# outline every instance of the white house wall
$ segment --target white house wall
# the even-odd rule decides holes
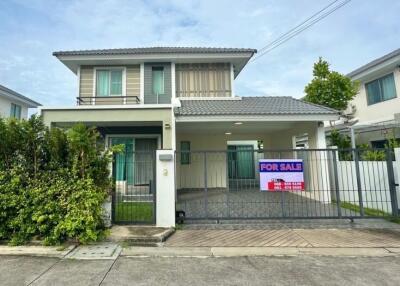
[[[395,113],[400,113],[400,72],[399,68],[395,68],[397,69],[393,70],[396,89],[397,97],[386,101],[370,105],[367,104],[367,96],[365,86],[365,82],[360,82],[360,88],[359,92],[356,96],[351,103],[356,106],[356,111],[354,115],[357,119],[358,118],[360,123],[363,123],[375,121],[381,121],[393,119]],[[378,76],[377,78],[384,76],[389,73],[385,73]],[[368,82],[373,79],[366,81]]]
[[[28,107],[25,105],[15,101],[12,101],[6,98],[0,97],[0,117],[6,118],[10,117],[11,105],[12,102],[21,106],[21,117],[22,119],[26,119],[28,116]]]

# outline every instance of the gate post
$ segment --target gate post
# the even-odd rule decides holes
[[[339,186],[338,173],[338,167],[337,169],[338,162],[337,149],[332,149],[333,170],[335,194],[336,200],[338,217],[341,218],[342,218],[341,207],[341,203]]]
[[[172,150],[157,150],[156,155],[156,224],[157,227],[175,227],[175,162],[174,158],[175,152]]]
[[[393,163],[392,158],[393,160],[392,151],[389,147],[388,149],[387,147],[386,152],[387,171],[388,177],[389,187],[391,203],[392,213],[393,216],[398,216],[398,205],[396,189],[396,185],[395,180]],[[397,153],[399,153],[397,149]]]
[[[358,195],[360,212],[360,216],[362,217],[364,216],[364,212],[363,199],[362,193],[361,178],[359,166],[359,149],[353,149],[354,153],[355,169],[356,173],[357,191]]]

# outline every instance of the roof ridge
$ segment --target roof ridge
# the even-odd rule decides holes
[[[68,53],[87,53],[94,52],[92,53],[99,52],[110,52],[110,53],[118,51],[123,52],[135,51],[140,52],[141,49],[144,52],[151,52],[151,50],[158,50],[156,49],[162,50],[158,52],[161,52],[175,49],[184,51],[185,49],[190,50],[190,49],[195,50],[199,50],[199,52],[211,51],[213,50],[224,51],[247,52],[251,52],[256,53],[257,51],[256,49],[246,48],[240,48],[232,47],[234,48],[224,47],[216,47],[194,46],[152,46],[146,47],[142,46],[142,47],[118,48],[91,49],[72,50],[66,51],[57,51],[53,52],[53,55],[58,55]]]
[[[291,96],[287,96],[271,95],[272,96],[268,95],[263,95],[261,96],[242,96],[242,98],[294,98]]]

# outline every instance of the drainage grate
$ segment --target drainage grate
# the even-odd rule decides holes
[[[94,259],[92,260],[101,259],[112,259],[110,260],[116,259],[119,255],[121,251],[121,247],[117,244],[109,243],[102,243],[104,244],[88,245],[83,245],[78,247],[65,258],[74,259]]]

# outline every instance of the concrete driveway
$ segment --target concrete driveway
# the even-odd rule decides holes
[[[185,211],[186,219],[192,219],[217,218],[221,219],[226,218],[232,219],[253,218],[270,218],[293,217],[309,218],[318,217],[334,217],[338,216],[338,207],[333,203],[322,203],[322,195],[318,192],[308,192],[306,197],[295,193],[287,192],[261,192],[256,188],[245,188],[238,190],[228,191],[225,189],[210,189],[206,192],[203,190],[182,190],[178,191],[178,197],[176,209]],[[341,212],[343,216],[354,216],[358,214],[348,209],[340,208]]]
[[[0,256],[0,285],[7,285],[136,285],[279,285],[397,285],[400,280],[400,257],[323,257],[307,256],[285,257],[243,257],[221,258],[138,258],[120,257],[115,260],[69,260],[53,258],[16,256]]]

